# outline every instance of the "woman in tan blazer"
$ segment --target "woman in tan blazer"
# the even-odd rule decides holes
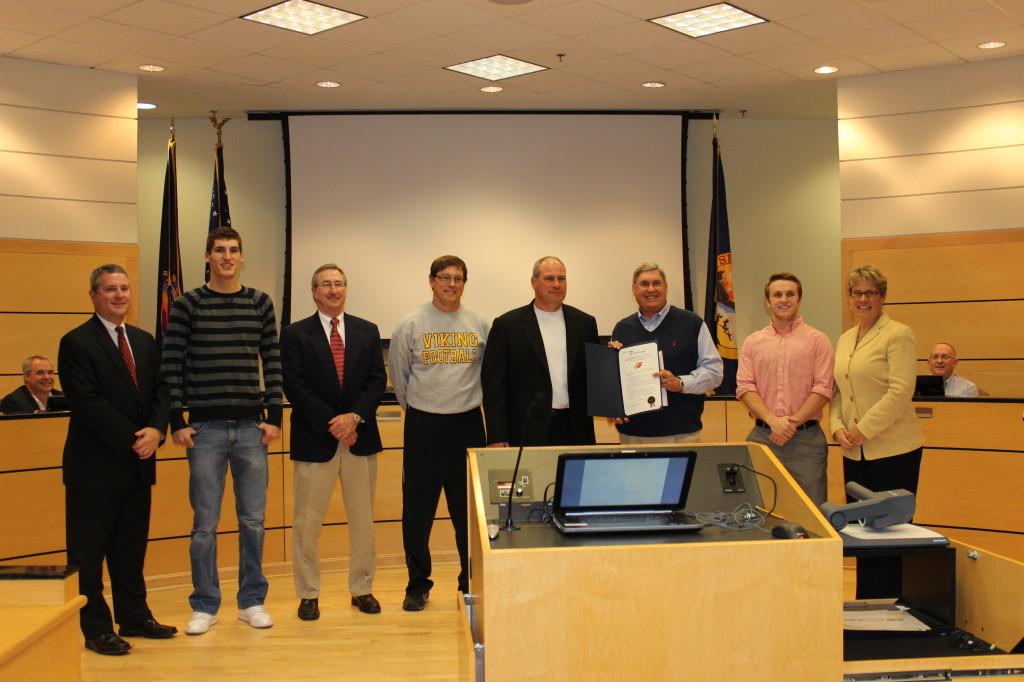
[[[848,275],[848,291],[856,325],[841,335],[836,345],[834,376],[836,387],[830,410],[830,425],[834,438],[843,448],[844,478],[876,491],[902,488],[916,493],[924,440],[923,433],[912,406],[916,372],[916,343],[910,327],[889,318],[883,311],[887,293],[887,279],[875,266],[866,265],[853,269]],[[887,593],[899,589],[899,562],[858,562],[857,589],[859,598],[895,596]]]

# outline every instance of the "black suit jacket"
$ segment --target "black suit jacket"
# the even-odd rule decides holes
[[[99,491],[120,491],[140,483],[148,485],[155,483],[155,456],[141,460],[132,449],[136,431],[144,427],[152,427],[164,434],[167,428],[169,403],[167,389],[159,370],[159,358],[153,337],[144,330],[125,324],[136,366],[139,390],[134,387],[125,363],[102,322],[95,316],[63,336],[60,343],[58,362],[61,381],[71,412],[63,457],[63,481],[66,486],[77,489]]]
[[[356,455],[371,455],[381,451],[382,446],[375,413],[384,393],[386,382],[382,347],[378,327],[373,323],[346,313],[343,318],[345,333],[344,387],[340,386],[327,337],[318,315],[314,312],[312,316],[283,328],[280,339],[285,394],[292,405],[290,450],[293,461],[322,462],[331,460],[339,443],[329,432],[329,421],[338,414],[354,412],[364,420],[357,426],[357,439],[349,451]]]
[[[495,319],[487,339],[482,366],[482,385],[488,443],[507,442],[513,445],[520,445],[528,407],[538,393],[547,395],[547,405],[537,406],[543,418],[534,420],[524,442],[528,445],[545,445],[552,390],[549,370],[539,325],[531,302],[526,306],[514,309]],[[574,444],[593,444],[595,440],[593,420],[587,413],[585,343],[598,343],[597,323],[594,317],[568,305],[563,305],[565,323],[570,414]]]
[[[28,414],[35,413],[39,408],[27,387],[23,385],[5,396],[0,404],[0,412],[7,414]],[[67,406],[63,391],[52,389],[50,398],[47,403],[47,412],[66,410]]]

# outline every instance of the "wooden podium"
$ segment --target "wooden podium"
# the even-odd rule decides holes
[[[486,524],[499,516],[487,488],[491,469],[512,469],[515,449],[470,451],[470,591],[467,612],[478,672],[489,682],[536,680],[671,680],[789,682],[793,680],[839,680],[842,676],[842,546],[839,538],[776,459],[761,445],[745,444],[751,466],[773,478],[779,487],[775,515],[803,525],[815,538],[800,540],[777,540],[764,530],[731,531],[714,527],[676,538],[568,539],[549,526],[534,523],[490,541]],[[533,489],[540,492],[553,478],[555,459],[565,448],[531,448],[524,451],[522,468],[531,471]],[[716,447],[737,449],[736,445],[696,445],[699,466],[711,466]],[[759,486],[763,500],[771,501],[771,482],[748,475],[747,485]],[[618,447],[589,448],[599,451]]]

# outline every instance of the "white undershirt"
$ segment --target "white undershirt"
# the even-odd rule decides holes
[[[534,306],[535,312],[543,341],[551,382],[552,396],[552,409],[566,409],[570,407],[569,398],[567,368],[566,332],[564,314],[561,308],[554,312],[543,311]]]

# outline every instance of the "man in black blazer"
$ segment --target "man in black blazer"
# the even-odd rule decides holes
[[[147,604],[143,573],[151,505],[151,488],[155,481],[155,453],[164,436],[168,420],[168,394],[159,371],[159,357],[151,334],[123,323],[132,300],[127,273],[120,265],[108,264],[95,269],[90,278],[90,295],[96,315],[61,338],[58,365],[71,411],[63,458],[63,480],[66,492],[66,524],[68,561],[79,568],[79,590],[89,601],[79,614],[86,647],[103,655],[127,654],[131,646],[113,632],[111,613],[103,596],[102,563],[106,560],[110,576],[116,623],[121,637],[171,638],[178,630],[156,622]]]
[[[66,410],[67,404],[63,392],[54,388],[55,382],[55,370],[52,362],[48,357],[40,355],[32,355],[22,363],[24,385],[5,396],[0,404],[0,412],[7,414],[29,414],[39,412]]]
[[[483,399],[489,447],[514,445],[584,445],[596,442],[593,421],[587,413],[586,392],[585,344],[599,342],[595,317],[563,303],[567,289],[566,269],[560,259],[550,256],[539,259],[534,265],[531,282],[536,297],[532,303],[512,310],[495,319],[485,349],[482,368]]]
[[[381,606],[371,592],[376,562],[373,523],[373,499],[377,470],[377,453],[383,449],[375,415],[386,385],[382,346],[377,325],[344,312],[348,280],[339,266],[327,263],[314,272],[310,286],[318,311],[310,317],[282,329],[280,340],[284,389],[291,406],[291,458],[294,463],[293,572],[299,604],[298,617],[303,620],[319,619],[320,574],[318,537],[336,480],[340,480],[350,537],[349,586],[352,606],[367,614],[380,613]]]

